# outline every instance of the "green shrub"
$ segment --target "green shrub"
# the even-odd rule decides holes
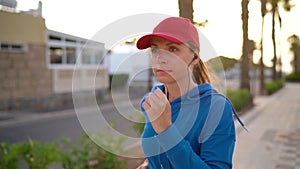
[[[285,82],[283,79],[278,79],[280,80],[277,80],[265,83],[265,88],[267,92],[268,95],[270,95],[274,93],[283,87]]]
[[[74,147],[72,145],[70,139],[67,138],[63,138],[63,142],[60,148],[60,149],[64,149],[60,154],[60,158],[61,164],[63,169],[84,169],[88,168],[89,159],[89,155],[88,155],[90,150],[85,146],[82,146],[82,141],[80,142],[80,146]]]
[[[250,92],[246,89],[241,89],[237,90],[227,90],[226,95],[232,103],[234,107],[237,111],[239,111],[244,107],[248,105],[250,102],[251,104],[251,97]]]
[[[110,87],[112,88],[116,87],[120,87],[126,85],[128,80],[129,76],[128,74],[114,74],[110,75]]]
[[[25,142],[21,143],[13,144],[10,145],[5,143],[2,143],[0,149],[1,156],[0,157],[0,169],[11,169],[18,168],[17,166],[19,161],[22,160],[25,162],[29,169],[44,169],[51,165],[51,164],[55,163],[59,161],[59,153],[56,148],[56,143],[47,143],[44,145],[39,142],[35,141],[29,140],[29,142]]]
[[[22,152],[21,157],[26,163],[28,165],[29,169],[42,169],[46,168],[52,164],[59,161],[59,153],[57,149],[56,148],[56,143],[52,142],[53,143],[45,143],[44,145],[39,142],[35,141],[29,140],[29,142],[23,143],[21,145],[22,150],[20,151]]]
[[[61,159],[62,167],[65,169],[90,169],[88,168],[97,169],[113,169],[122,168],[126,165],[127,161],[123,159],[122,160],[116,155],[106,151],[100,147],[89,138],[88,135],[83,135],[80,141],[80,146],[74,147],[70,147],[70,140],[68,139],[64,139],[63,147],[67,150],[66,151],[61,153]],[[100,135],[96,137],[101,137]],[[115,139],[114,141],[111,142],[115,142]]]
[[[290,74],[285,77],[285,80],[291,82],[300,82],[300,71],[294,71],[294,72]]]
[[[11,145],[6,144],[8,143],[2,143],[0,147],[0,169],[18,169],[17,165],[19,157],[20,151],[20,149],[21,149],[19,144]]]
[[[37,141],[28,140],[30,142],[24,142],[12,144],[2,143],[0,147],[0,169],[17,169],[18,165],[21,160],[27,164],[27,168],[32,169],[45,169],[54,164],[61,164],[63,169],[115,169],[124,168],[127,163],[127,159],[120,158],[116,155],[106,151],[97,145],[85,134],[81,139],[80,143],[72,146],[69,139],[65,138],[62,144],[58,144],[54,142],[50,142],[43,144]],[[118,146],[125,140],[121,139],[117,143],[116,149],[121,147]]]

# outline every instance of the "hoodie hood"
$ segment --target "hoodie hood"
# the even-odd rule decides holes
[[[219,94],[217,91],[211,84],[207,83],[202,83],[204,84],[200,84],[183,95],[181,97],[174,100],[170,103],[175,103],[182,102],[182,104],[186,103],[186,101],[192,101],[199,100],[199,98],[202,99],[206,97],[210,96],[214,94]],[[153,92],[158,88],[160,88],[163,92],[165,89],[165,88],[164,84],[161,84],[154,86],[151,92]]]
[[[231,105],[233,114],[236,118],[242,127],[248,132],[248,130],[246,126],[243,122],[239,117],[234,108],[234,107],[228,98],[222,94],[219,93],[211,84],[207,83],[202,83],[204,84],[198,84],[198,86],[189,91],[185,94],[178,98],[172,101],[171,104],[175,108],[180,108],[181,106],[182,105],[189,104],[202,101],[205,99],[213,99],[210,97],[217,96],[218,96],[225,99]],[[153,87],[152,92],[159,88],[160,88],[163,92],[165,88],[164,84],[160,84],[158,85]],[[145,98],[147,95],[144,97]]]

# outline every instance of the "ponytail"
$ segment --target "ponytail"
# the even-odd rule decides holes
[[[208,70],[208,68],[202,60],[201,57],[199,61],[193,68],[193,71],[192,71],[194,79],[197,84],[208,83],[212,83],[211,77],[212,79],[212,73],[208,73],[212,70]],[[194,42],[189,41],[184,44],[189,47],[191,50],[193,52],[199,56],[200,50],[198,46],[193,43]]]
[[[202,60],[201,58],[200,60],[195,66],[194,64],[193,71],[193,75],[194,79],[197,84],[207,83],[211,83],[211,80],[209,75],[208,70],[206,66]]]

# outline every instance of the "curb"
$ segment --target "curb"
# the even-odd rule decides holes
[[[72,116],[77,116],[77,114],[75,108],[70,108],[72,109],[66,109],[62,110],[52,111],[40,113],[34,112],[36,113],[20,112],[9,112],[11,113],[5,112],[0,112],[0,119],[4,119],[0,121],[0,128],[4,128],[5,127],[21,125],[24,123],[32,122],[40,120],[49,119],[62,118]],[[100,108],[103,108],[111,106],[115,106],[113,102],[104,102],[100,104],[97,105],[100,105]],[[90,108],[90,105],[88,105],[80,107],[80,109],[86,109],[87,112]],[[137,103],[141,100],[139,99],[135,99],[130,101],[130,103]]]

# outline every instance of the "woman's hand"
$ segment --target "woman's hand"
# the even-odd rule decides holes
[[[149,94],[142,106],[145,110],[151,122],[152,126],[156,133],[160,134],[161,132],[165,130],[172,124],[171,115],[171,107],[169,102],[165,94],[158,88],[158,89],[154,91],[155,92]]]
[[[141,165],[136,168],[137,169],[148,169],[148,160],[146,159]]]

